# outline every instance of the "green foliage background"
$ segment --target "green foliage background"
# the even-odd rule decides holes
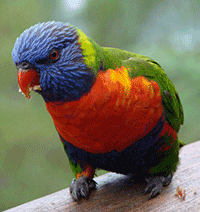
[[[159,62],[175,85],[180,95],[185,114],[185,123],[180,132],[180,137],[186,144],[200,140],[200,67],[200,29],[200,2],[196,0],[167,0],[163,1],[159,0],[144,1],[134,0],[85,0],[80,8],[74,11],[69,8],[64,0],[36,0],[22,1],[0,0],[0,7],[0,121],[0,211],[7,209],[68,187],[73,177],[64,151],[50,116],[46,110],[42,98],[36,94],[32,94],[32,100],[28,101],[18,92],[17,73],[11,57],[11,52],[15,41],[22,31],[39,22],[54,20],[68,22],[80,28],[102,46],[111,46],[147,55]]]

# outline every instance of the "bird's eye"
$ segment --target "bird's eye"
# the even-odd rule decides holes
[[[57,60],[59,57],[59,52],[57,50],[53,50],[50,54],[50,58],[53,60]]]
[[[29,64],[26,62],[22,62],[22,64],[21,64],[24,69],[25,69],[29,68]]]

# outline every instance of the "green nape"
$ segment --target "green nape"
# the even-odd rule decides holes
[[[81,44],[81,48],[83,51],[83,56],[85,64],[94,71],[95,74],[97,74],[99,70],[101,62],[103,65],[104,70],[120,68],[122,65],[123,60],[126,60],[132,57],[138,56],[136,54],[123,50],[113,48],[105,47],[105,48],[98,45],[95,41],[88,37],[79,29],[77,29],[77,33],[79,37],[79,43]]]

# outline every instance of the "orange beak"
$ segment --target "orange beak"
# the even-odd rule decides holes
[[[30,93],[31,90],[41,90],[41,89],[39,81],[40,77],[38,73],[35,69],[31,69],[25,70],[27,69],[20,69],[22,68],[18,69],[18,82],[20,89],[20,91],[24,94],[26,98],[30,99],[31,98]]]

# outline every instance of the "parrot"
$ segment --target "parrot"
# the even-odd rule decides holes
[[[148,195],[148,199],[153,198],[161,193],[163,189],[171,183],[173,175],[179,163],[179,150],[183,143],[178,137],[178,133],[184,121],[183,108],[175,86],[158,63],[146,56],[111,47],[102,47],[75,26],[58,21],[49,21],[36,24],[27,29],[17,38],[12,51],[12,59],[17,68],[17,72],[19,88],[28,100],[32,91],[40,94],[44,100],[46,108],[52,119],[68,158],[71,169],[75,176],[69,190],[73,200],[78,202],[82,199],[88,199],[91,192],[98,187],[94,179],[95,171],[100,169],[125,175],[129,175],[144,179],[145,185],[144,193]]]

